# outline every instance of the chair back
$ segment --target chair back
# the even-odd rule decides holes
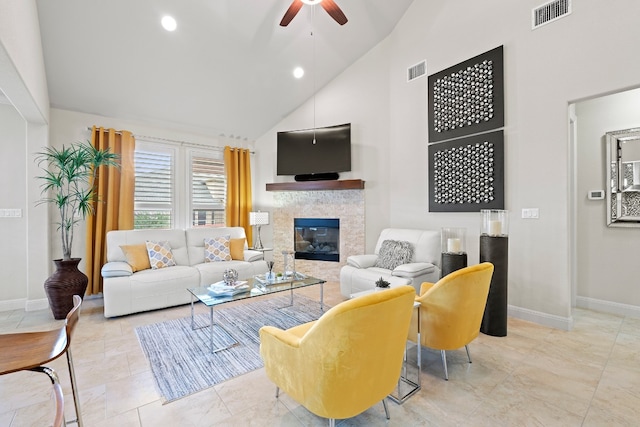
[[[74,295],[73,298],[74,305],[67,315],[65,320],[66,340],[65,348],[63,352],[68,350],[71,341],[71,337],[76,326],[79,318],[79,309],[82,303],[82,299],[79,295]]]
[[[453,350],[465,346],[478,336],[485,308],[494,267],[491,263],[486,262],[458,270],[444,277],[417,299],[421,303],[420,312],[421,340],[423,345],[437,350]]]
[[[400,374],[409,326],[416,292],[412,286],[402,286],[376,292],[340,303],[324,314],[307,332],[299,342],[309,371],[300,374],[310,379],[309,392],[301,402],[314,413],[330,418],[344,419],[354,416],[372,406],[393,391]]]

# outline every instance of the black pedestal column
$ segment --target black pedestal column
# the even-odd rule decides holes
[[[479,257],[480,263],[485,262],[491,262],[494,266],[494,270],[491,282],[487,301],[480,331],[485,334],[493,336],[502,337],[507,335],[507,296],[508,250],[508,236],[498,236],[480,235],[480,253]]]
[[[444,277],[449,274],[462,268],[467,267],[467,253],[442,253],[441,256],[441,277]]]

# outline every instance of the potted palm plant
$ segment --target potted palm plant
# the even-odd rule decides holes
[[[108,149],[102,150],[95,148],[90,141],[73,143],[69,146],[55,147],[48,147],[43,151],[36,154],[36,161],[45,174],[38,177],[42,182],[42,197],[39,203],[46,203],[55,207],[59,215],[59,219],[56,223],[60,233],[63,258],[54,260],[56,272],[45,281],[45,290],[55,319],[63,319],[73,306],[73,294],[84,296],[88,281],[88,277],[77,268],[81,258],[71,258],[75,226],[93,212],[93,204],[96,199],[95,179],[100,166],[118,166],[118,156]]]

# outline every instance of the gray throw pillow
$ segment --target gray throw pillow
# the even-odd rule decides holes
[[[377,267],[392,270],[400,265],[410,263],[413,258],[413,248],[412,244],[406,241],[384,240],[381,245],[377,260],[376,259],[375,267]]]

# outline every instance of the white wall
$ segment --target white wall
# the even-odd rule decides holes
[[[31,155],[48,144],[48,128],[49,104],[36,5],[34,0],[7,0],[0,3],[0,87],[16,109],[11,112],[5,109],[1,120],[3,135],[0,139],[4,163],[10,166],[2,173],[16,172],[2,180],[9,189],[6,195],[6,203],[11,203],[10,209],[22,209],[23,217],[15,222],[16,228],[6,232],[13,242],[5,244],[12,248],[2,262],[12,279],[0,281],[0,310],[20,308],[34,309],[47,307],[43,285],[50,272],[51,262],[46,237],[48,233],[47,208],[35,205],[41,193],[33,177],[37,175],[37,168]]]
[[[588,190],[606,189],[606,167],[605,163],[606,141],[604,136],[607,132],[640,127],[640,88],[616,94],[576,103],[577,129],[577,261],[578,265],[577,284],[578,302],[594,304],[594,300],[640,307],[640,293],[638,289],[638,258],[640,254],[640,228],[615,228],[606,226],[606,200],[588,200],[587,196]]]
[[[0,146],[3,154],[0,158],[0,182],[6,184],[0,186],[0,209],[20,209],[23,217],[17,218],[10,218],[0,217],[0,233],[3,243],[0,247],[0,269],[2,276],[0,283],[0,301],[19,300],[26,297],[27,267],[27,219],[24,211],[26,204],[26,181],[24,160],[26,156],[25,136],[26,130],[25,122],[12,105],[0,105]],[[17,163],[16,159],[24,159]]]
[[[366,149],[367,165],[357,164],[351,176],[366,179],[367,245],[370,250],[375,241],[372,237],[384,226],[438,229],[444,226],[467,227],[470,263],[478,262],[479,215],[471,213],[442,214],[428,212],[426,97],[426,79],[406,83],[406,68],[426,58],[429,75],[500,45],[504,45],[505,81],[505,206],[510,212],[509,295],[510,313],[567,329],[571,327],[571,311],[569,223],[569,156],[567,107],[570,102],[603,93],[608,93],[640,84],[640,59],[636,55],[640,29],[635,21],[640,14],[640,1],[618,0],[615,6],[595,0],[573,2],[573,14],[534,31],[530,29],[531,9],[540,5],[540,0],[509,2],[501,0],[416,0],[388,39],[321,91],[319,111],[337,108],[341,113],[333,122],[322,121],[321,125],[350,121],[362,129],[389,127],[376,132],[380,137]],[[301,126],[310,113],[307,105],[293,113],[258,140],[257,149],[260,154],[269,153],[270,159],[261,159],[260,177],[266,182],[275,181],[275,132]],[[539,207],[540,220],[520,219],[521,208]],[[350,86],[359,91],[357,96],[346,100],[339,93]],[[389,104],[382,105],[370,99],[379,92]],[[269,209],[270,197],[262,196],[263,209]],[[375,86],[364,87],[362,78],[376,82]],[[377,174],[377,185],[369,186],[367,181]]]
[[[36,3],[36,0],[3,0],[0,4],[0,87],[26,120],[39,122],[48,120],[49,108],[48,92],[46,79]]]

